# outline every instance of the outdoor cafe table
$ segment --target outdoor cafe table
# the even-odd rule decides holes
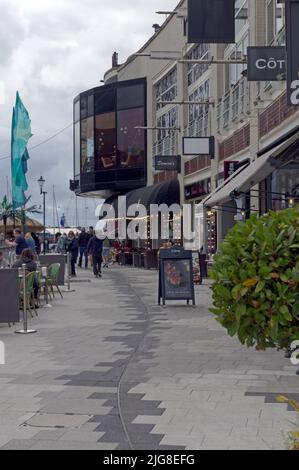
[[[19,274],[18,269],[1,269],[0,272],[0,323],[17,323],[20,321],[19,298]]]

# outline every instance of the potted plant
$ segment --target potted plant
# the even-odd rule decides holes
[[[214,307],[211,311],[216,315],[219,323],[226,328],[231,337],[237,335],[242,344],[262,350],[268,348],[289,349],[294,341],[299,340],[299,206],[295,208],[277,212],[271,212],[263,217],[253,216],[244,223],[239,223],[232,228],[216,256],[212,276],[214,282],[212,287]]]

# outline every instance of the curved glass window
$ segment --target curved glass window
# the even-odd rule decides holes
[[[80,122],[77,122],[74,127],[74,170],[75,176],[81,175],[80,174]]]
[[[117,115],[118,129],[117,136],[118,150],[121,168],[130,168],[143,167],[145,162],[145,143],[144,130],[134,128],[137,126],[145,126],[144,117],[144,108],[138,108],[136,109],[129,109],[121,111],[118,111]]]
[[[121,191],[135,189],[144,185],[146,181],[147,166],[146,155],[146,131],[136,128],[146,126],[146,78],[112,83],[85,91],[74,100],[74,179],[79,178],[79,185],[77,192],[87,193],[92,191],[105,190]]]
[[[97,115],[95,119],[95,140],[96,150],[95,169],[96,171],[103,170],[115,169],[117,165],[116,148],[116,126],[115,113],[104,113],[106,114]]]
[[[94,171],[94,117],[90,117],[81,121],[81,172],[85,173],[89,173]]]

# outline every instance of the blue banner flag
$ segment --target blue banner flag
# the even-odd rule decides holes
[[[32,137],[31,130],[31,121],[27,110],[21,100],[18,92],[17,91],[16,102],[13,111],[11,145],[11,163],[12,185],[12,200],[14,208],[17,208],[25,205],[28,200],[24,192],[28,190],[28,186],[26,178],[26,174],[28,170],[28,165],[29,155],[27,149],[28,140]]]

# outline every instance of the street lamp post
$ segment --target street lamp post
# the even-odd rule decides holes
[[[45,256],[46,252],[46,198],[47,192],[43,191],[44,183],[45,185],[45,181],[42,176],[38,181],[40,188],[40,193],[43,197],[43,224],[44,228],[43,237],[43,253]]]

